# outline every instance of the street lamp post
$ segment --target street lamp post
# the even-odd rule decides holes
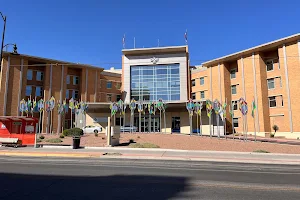
[[[1,48],[0,52],[1,50],[0,57],[0,72],[2,68],[2,57],[4,45],[5,30],[6,28],[6,16],[3,16],[2,12],[0,12],[2,18],[4,22],[4,26],[2,36],[2,41]]]

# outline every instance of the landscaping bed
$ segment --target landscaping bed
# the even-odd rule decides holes
[[[137,148],[146,146],[152,148],[176,149],[187,150],[199,150],[222,151],[232,151],[245,152],[264,151],[272,153],[277,153],[300,154],[300,145],[276,144],[277,143],[260,142],[248,141],[246,142],[242,140],[222,139],[205,137],[195,136],[182,135],[178,134],[160,134],[162,133],[154,134],[139,134],[121,133],[120,143],[120,147],[128,148],[129,147],[133,147]],[[107,143],[105,134],[98,134],[97,138],[94,134],[86,134],[81,137],[80,145],[87,147],[104,147]],[[59,135],[53,134],[55,135],[42,134],[45,138],[38,144],[53,144],[46,141],[52,139],[59,138]],[[63,137],[65,138],[60,138],[62,142],[54,144],[61,145],[72,145],[72,137]]]

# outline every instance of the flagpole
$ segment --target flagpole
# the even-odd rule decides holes
[[[159,39],[158,38],[158,48],[160,45]]]
[[[135,36],[134,39],[134,50],[136,46]]]

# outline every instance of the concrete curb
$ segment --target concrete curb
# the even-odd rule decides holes
[[[89,158],[94,157],[98,158],[102,155],[98,154],[99,155],[93,154],[81,154],[63,153],[41,153],[23,152],[0,152],[0,155],[5,156],[12,156],[29,157],[70,157],[85,158]]]
[[[196,150],[186,150],[170,149],[150,148],[135,148],[109,147],[81,147],[81,149],[99,150],[103,151],[108,150],[125,151],[129,151],[152,152],[169,152],[190,153],[197,153],[202,154],[200,153],[221,154],[225,154],[252,155],[256,155],[263,156],[268,155],[277,156],[275,155],[281,156],[285,156],[292,157],[299,156],[299,160],[300,158],[300,154],[293,154],[273,153],[264,153],[250,152],[246,152],[226,151],[216,151]],[[44,146],[41,148],[48,149],[72,149],[72,146]]]

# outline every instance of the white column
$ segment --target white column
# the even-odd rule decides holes
[[[290,95],[289,82],[288,69],[287,60],[286,51],[286,47],[284,43],[283,47],[284,61],[285,74],[286,82],[286,87],[288,102],[288,109],[289,115],[290,129],[291,134],[293,132],[293,128],[292,113],[291,104]]]
[[[97,96],[97,92],[98,78],[98,70],[96,70],[95,79],[95,89],[94,98],[94,102],[96,102]]]
[[[219,81],[220,95],[220,101],[222,104],[222,93],[221,80],[221,75],[220,68],[220,64],[218,64],[218,69]]]
[[[242,78],[243,90],[243,94],[245,101],[246,99],[245,84],[244,71],[244,64],[243,57],[241,57],[241,61],[242,73]]]
[[[20,114],[20,107],[19,109],[21,99],[22,87],[23,75],[23,71],[24,65],[23,67],[24,63],[24,59],[22,57],[21,62],[20,77],[19,81],[20,80],[19,88],[18,99],[17,114],[18,117]]]
[[[252,56],[252,62],[253,72],[254,84],[254,88],[255,102],[257,109],[255,116],[255,124],[257,124],[257,131],[259,134],[260,130],[259,120],[258,107],[257,91],[256,73],[255,57],[255,53],[253,53]]]
[[[9,77],[10,65],[10,56],[8,56],[7,67],[6,76],[5,87],[4,102],[3,111],[3,115],[6,116],[7,102],[8,89],[8,85],[9,79],[8,81]]]

